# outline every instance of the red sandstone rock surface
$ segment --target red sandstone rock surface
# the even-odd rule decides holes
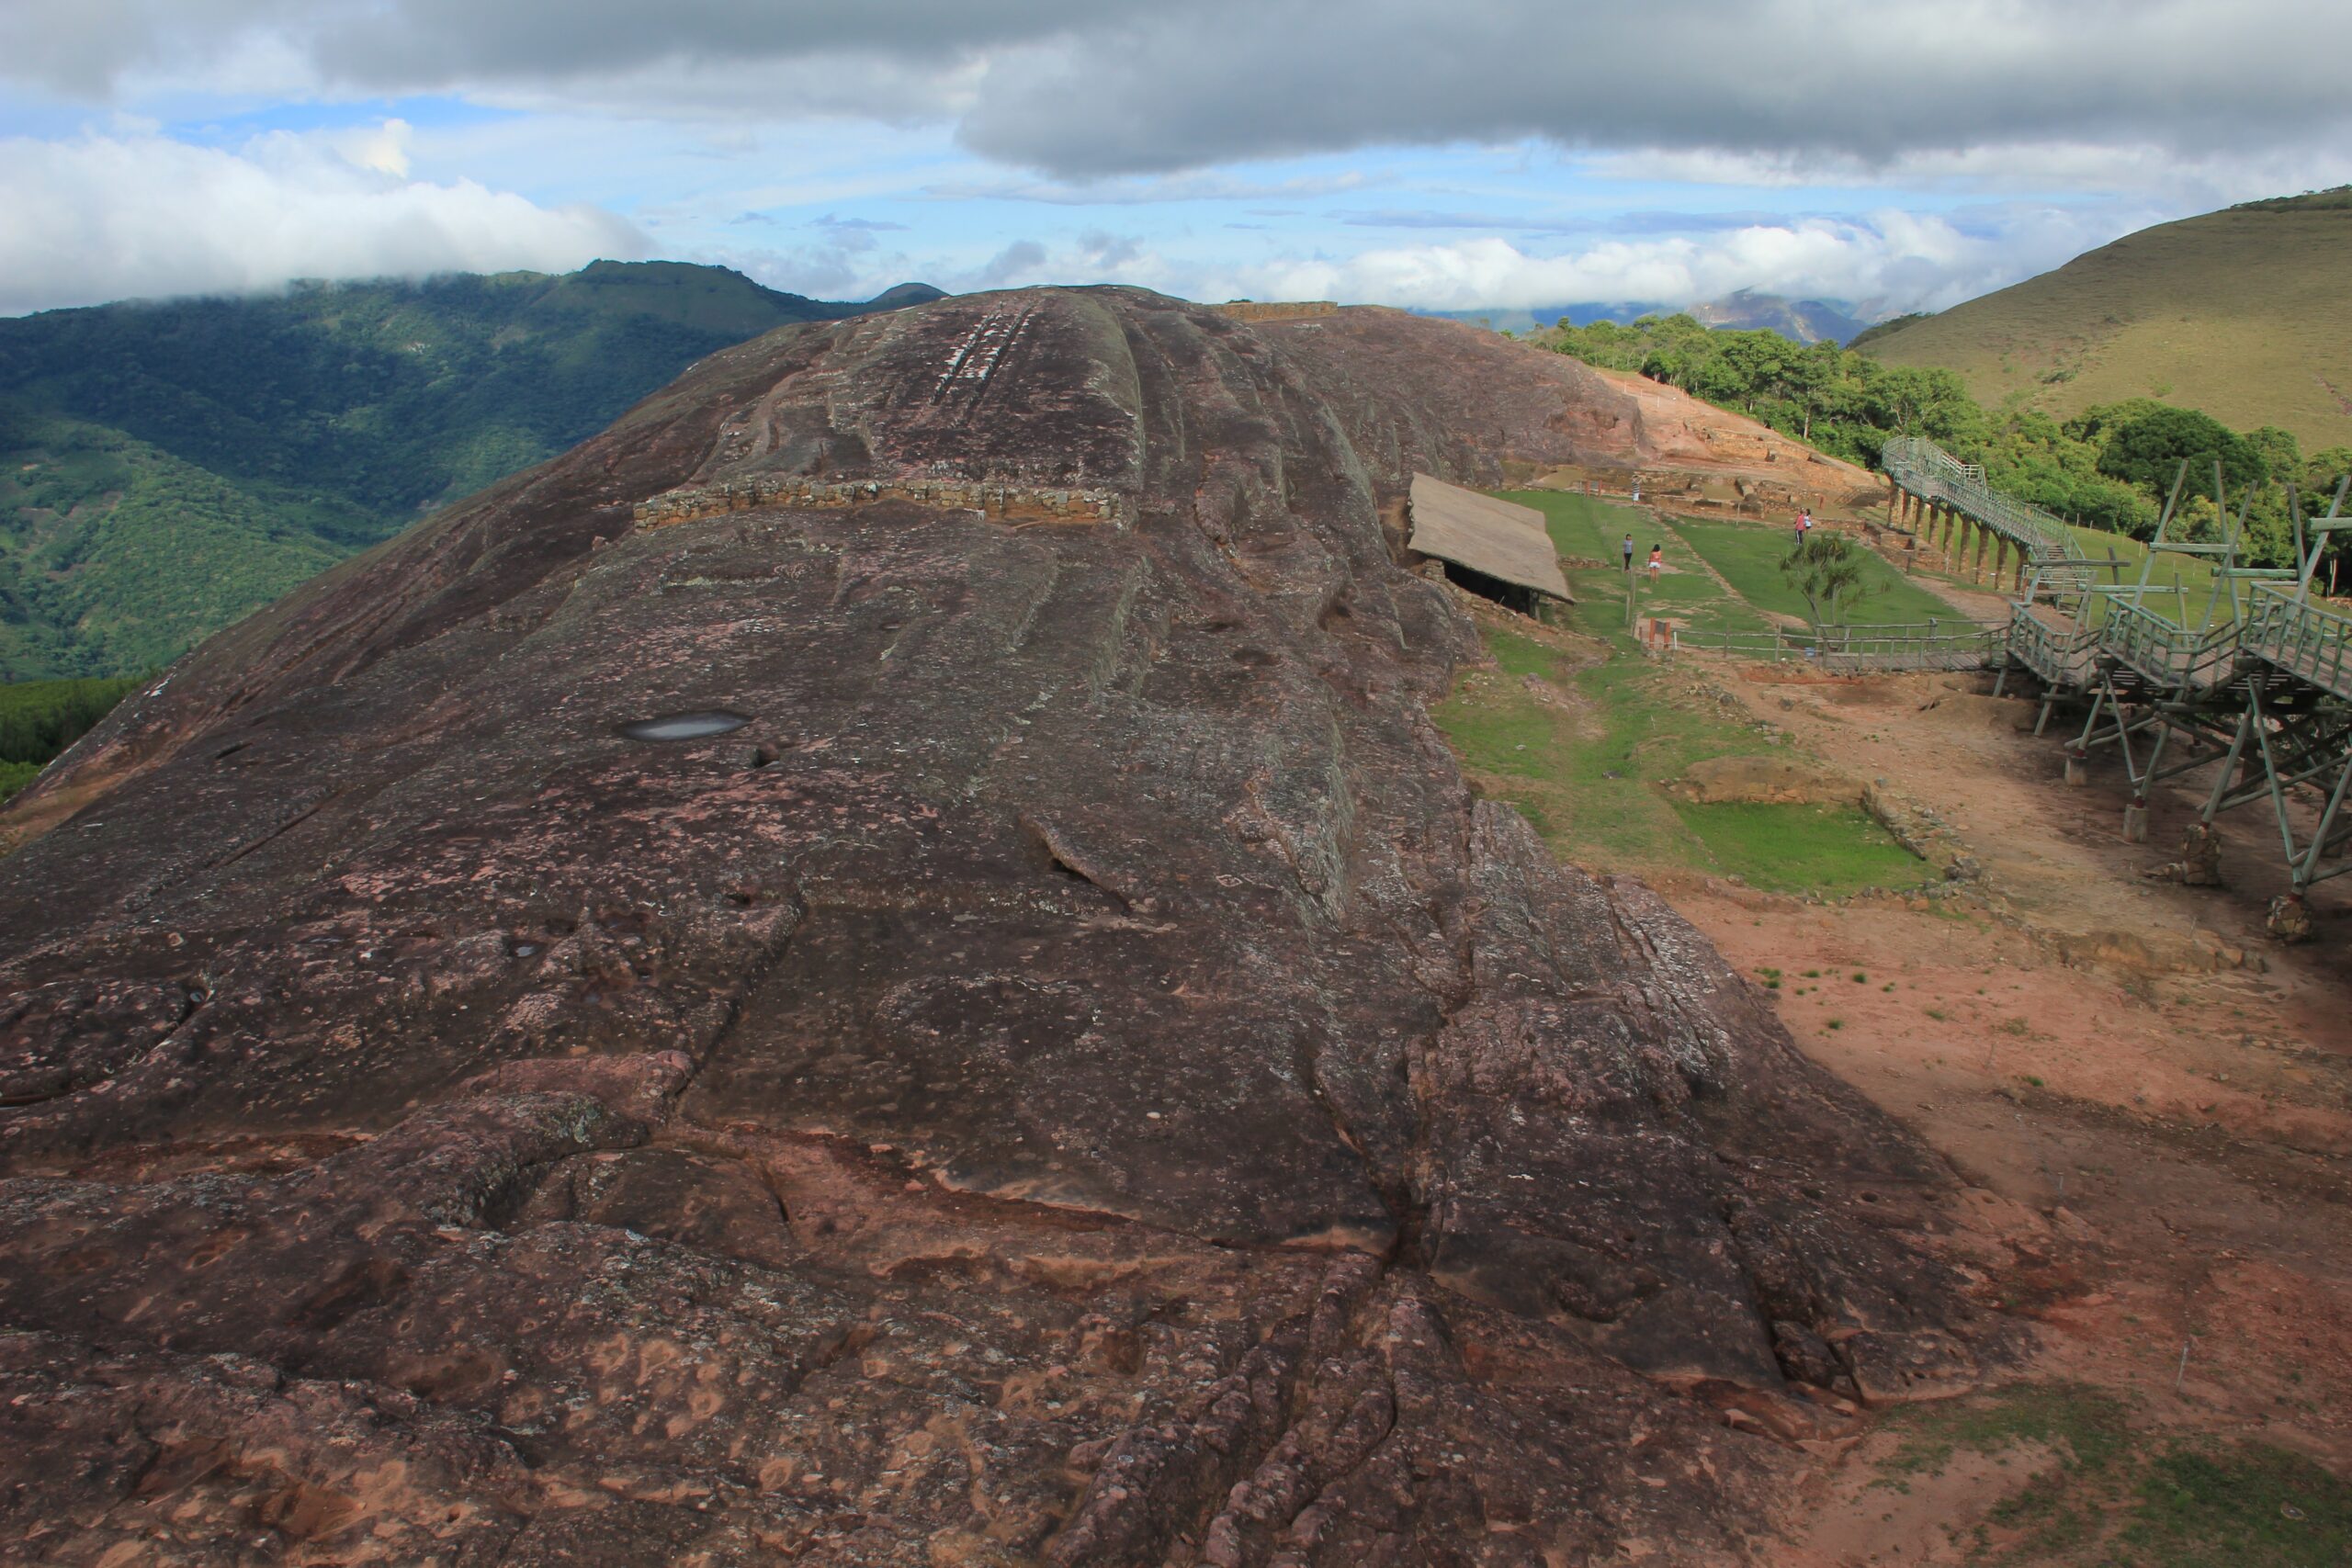
[[[993,295],[778,334],[715,357],[579,450],[426,524],[211,643],[92,735],[11,817],[32,839],[0,871],[0,1537],[45,1562],[1535,1563],[1751,1555],[1758,1504],[1824,1412],[1965,1381],[1998,1338],[1926,1251],[1950,1178],[1895,1126],[1813,1066],[1704,942],[1645,889],[1560,868],[1512,814],[1472,799],[1422,710],[1476,645],[1442,590],[1394,567],[1379,516],[1416,465],[1472,481],[1599,420],[1551,356],[1512,349],[1479,367],[1486,426],[1438,393],[1454,329],[1382,313],[1346,354],[1148,295],[1120,290]],[[1132,498],[1131,525],[1016,522],[910,504],[753,510],[633,531],[631,507],[661,492],[767,475],[1100,488]],[[748,722],[700,740],[636,741],[619,725],[714,709]]]
[[[1758,423],[1635,375],[1599,369],[1470,326],[1356,308],[1315,319],[1273,321],[1259,328],[1325,399],[1368,461],[1460,473],[1467,482],[1489,484],[1560,467],[1605,477],[1615,489],[1638,476],[1654,498],[1668,502],[1712,488],[1731,488],[1761,506],[1828,506],[1879,500],[1883,483],[1860,468],[1815,451]]]

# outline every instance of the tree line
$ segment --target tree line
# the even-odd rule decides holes
[[[44,765],[99,721],[125,695],[140,684],[139,679],[83,679],[0,685],[0,801],[29,784]]]
[[[2098,406],[2064,421],[2026,409],[1987,410],[1949,369],[1889,366],[1836,343],[1800,344],[1767,329],[1713,328],[1681,313],[1577,327],[1566,320],[1536,342],[1600,367],[1634,372],[1747,416],[1835,456],[1874,468],[1888,438],[1919,436],[1984,469],[1989,483],[2044,509],[2088,525],[2144,539],[2151,536],[2183,457],[2191,464],[2177,536],[2217,537],[2212,465],[2219,459],[2230,513],[2251,492],[2245,547],[2254,565],[2292,565],[2294,532],[2285,486],[2298,487],[2306,517],[2323,513],[2339,478],[2352,468],[2352,446],[2304,454],[2294,434],[2274,426],[2237,433],[2204,413],[2144,398]]]

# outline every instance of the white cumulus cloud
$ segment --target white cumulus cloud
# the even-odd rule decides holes
[[[2118,232],[2111,212],[2092,220],[2062,208],[1998,214],[1999,220],[1966,226],[1944,218],[1889,210],[1863,221],[1820,220],[1751,224],[1717,233],[1608,240],[1558,254],[1532,253],[1500,236],[1372,249],[1341,258],[1274,259],[1256,266],[1188,280],[1201,298],[1323,299],[1439,310],[1638,301],[1680,306],[1719,299],[1742,289],[1851,302],[1875,314],[1940,309],[2063,262]]]
[[[406,127],[390,122],[371,131],[265,136],[234,149],[195,146],[150,133],[96,134],[67,141],[0,138],[0,315],[143,296],[258,292],[299,277],[418,276],[448,271],[571,270],[600,257],[632,258],[649,254],[649,241],[632,223],[592,207],[549,208],[468,181],[436,184],[407,178]]]

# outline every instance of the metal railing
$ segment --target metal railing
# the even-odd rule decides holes
[[[2166,618],[2137,600],[2117,598],[2097,634],[2099,653],[2131,668],[2147,680],[2172,690],[2211,688],[2233,672],[2241,640],[2241,626],[2233,619],[2201,629],[2185,626]]]
[[[2014,607],[2007,640],[2007,652],[2052,687],[2082,686],[2094,672],[2101,626],[2086,617],[2055,625],[2031,613],[2027,604]]]
[[[1780,661],[1805,660],[1837,671],[1882,670],[1969,669],[1987,667],[1998,661],[2007,647],[2007,627],[2003,623],[1931,620],[1924,623],[1776,630],[1768,633],[1705,632],[1677,626],[1671,646],[1678,651],[1717,653],[1728,657]]]
[[[2255,583],[2251,606],[2239,637],[2245,650],[2339,697],[2352,698],[2352,613],[2299,598],[2295,588],[2285,583]]]
[[[1962,463],[1927,440],[1896,436],[1884,444],[1880,467],[1903,488],[1927,500],[1947,502],[2020,547],[2031,565],[2086,559],[2068,525],[2052,514],[1996,490],[1984,482],[1982,468]]]

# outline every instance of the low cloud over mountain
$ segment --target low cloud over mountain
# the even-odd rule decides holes
[[[436,183],[409,178],[398,128],[362,139],[267,135],[237,148],[199,147],[154,134],[0,141],[0,207],[14,216],[0,231],[0,314],[131,297],[254,291],[302,276],[415,276],[461,270],[571,270],[600,256],[628,259],[647,254],[649,240],[633,224],[592,207],[552,209],[469,181]]]

